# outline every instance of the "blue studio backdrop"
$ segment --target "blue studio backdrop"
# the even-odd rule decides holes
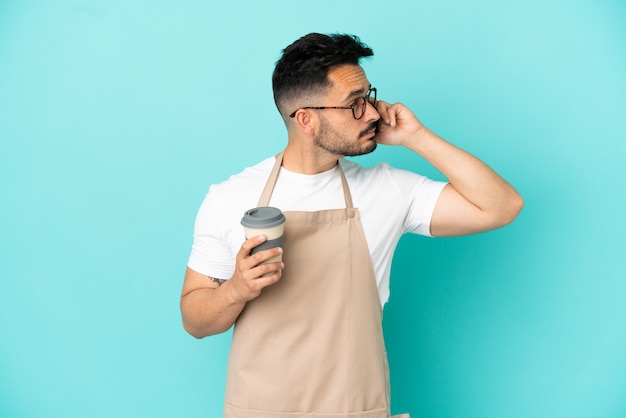
[[[230,333],[196,341],[182,330],[178,303],[196,212],[209,186],[282,149],[286,142],[285,130],[272,101],[270,74],[282,48],[309,31],[357,33],[376,53],[364,66],[381,99],[406,103],[430,129],[489,163],[521,192],[527,205],[514,225],[495,231],[467,237],[440,239],[406,236],[401,241],[393,264],[390,301],[385,309],[384,325],[391,364],[393,411],[431,418],[626,418],[626,236],[623,162],[626,155],[626,3],[620,0],[532,0],[521,2],[441,0],[373,1],[178,1],[0,0],[0,417],[220,417]],[[380,146],[376,153],[356,159],[366,166],[383,161],[442,180],[441,174],[407,150]]]

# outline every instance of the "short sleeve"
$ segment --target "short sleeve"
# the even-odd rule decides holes
[[[430,229],[430,224],[436,204],[443,189],[448,183],[446,182],[433,180],[427,177],[411,172],[389,167],[389,173],[405,201],[406,206],[408,210],[403,226],[404,232],[412,233],[427,236],[431,236]]]
[[[213,193],[211,188],[205,198],[199,210],[195,220],[194,233],[192,248],[188,263],[188,267],[195,271],[211,277],[223,279],[229,279],[234,271],[235,259],[230,250],[224,237],[225,233],[222,227],[224,224],[221,220],[219,208],[215,201]]]

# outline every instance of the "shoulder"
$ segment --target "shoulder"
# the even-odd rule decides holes
[[[209,192],[211,194],[221,195],[225,194],[229,195],[236,190],[238,195],[245,191],[252,191],[264,185],[275,161],[275,157],[272,156],[250,167],[245,168],[244,170],[236,174],[230,176],[227,180],[211,185]]]
[[[238,173],[231,176],[226,180],[218,183],[212,184],[209,188],[200,208],[199,214],[199,218],[206,218],[217,219],[217,225],[225,225],[224,221],[234,215],[239,216],[246,210],[256,206],[260,195],[273,165],[274,157],[270,157],[253,166],[249,167]]]
[[[223,186],[225,187],[233,183],[240,183],[258,179],[259,176],[265,174],[269,175],[275,161],[275,157],[273,156],[267,158],[260,162],[252,166],[246,168],[240,172],[236,174],[231,175],[228,179],[220,183],[215,184],[214,186]]]
[[[383,162],[377,164],[373,167],[364,167],[352,161],[342,159],[341,164],[354,196],[364,204],[373,204],[380,205],[393,204],[408,209],[417,201],[428,202],[436,201],[443,188],[448,182],[437,181],[414,172],[394,167],[387,163]]]

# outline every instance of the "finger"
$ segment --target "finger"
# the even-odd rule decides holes
[[[267,239],[265,235],[257,235],[246,240],[242,245],[236,257],[242,259],[248,256],[253,248],[263,243]]]
[[[260,265],[249,271],[250,275],[255,277],[249,280],[249,287],[255,291],[259,291],[264,288],[279,281],[281,277],[284,266],[283,262],[276,262],[272,263],[268,263]]]
[[[376,109],[378,112],[383,123],[387,124],[388,122],[388,112],[389,104],[383,101],[377,101],[376,105]]]
[[[253,257],[249,257],[237,265],[236,269],[236,273],[230,281],[238,289],[238,293],[242,295],[242,300],[250,300],[256,298],[263,288],[280,280],[284,266],[282,261],[271,262],[257,265],[253,265],[249,262]]]
[[[253,267],[279,256],[282,255],[283,251],[281,247],[271,248],[266,250],[260,251],[250,256],[248,259]]]
[[[281,275],[284,265],[281,261],[274,262],[261,264],[256,267],[249,272],[254,276],[253,280],[256,281],[263,279],[265,277],[276,274]]]
[[[392,105],[386,102],[382,102],[378,109],[384,124],[388,125],[391,127],[395,127],[396,123],[396,111],[397,105]]]
[[[399,108],[397,103],[392,105],[387,109],[387,112],[388,118],[386,123],[391,127],[395,127],[397,123],[397,117]]]

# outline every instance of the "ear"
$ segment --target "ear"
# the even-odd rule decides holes
[[[298,109],[293,119],[298,128],[308,135],[316,135],[319,124],[319,119],[316,113],[310,110],[306,109]]]

